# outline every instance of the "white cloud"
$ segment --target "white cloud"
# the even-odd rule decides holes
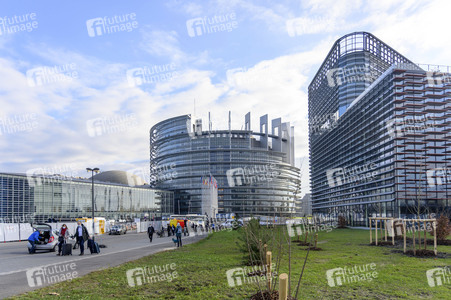
[[[141,31],[143,39],[140,45],[142,50],[143,50],[154,56],[159,56],[168,57],[172,61],[178,61],[184,57],[183,53],[179,47],[178,36],[177,32],[173,31],[166,31],[151,29],[146,25]]]

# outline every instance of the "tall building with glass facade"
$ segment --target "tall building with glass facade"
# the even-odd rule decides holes
[[[52,219],[67,221],[73,221],[77,218],[84,217],[92,217],[92,182],[88,179],[71,178],[58,175],[31,175],[12,173],[0,173],[0,222],[42,222]],[[157,218],[164,214],[173,213],[173,192],[152,189],[148,186],[130,186],[126,175],[121,171],[109,171],[96,175],[94,180],[95,216],[118,220],[132,220],[136,218]],[[96,180],[97,175],[103,181]]]
[[[343,215],[354,225],[368,225],[368,217],[376,216],[401,217],[441,212],[449,208],[451,196],[451,143],[450,139],[451,95],[450,68],[443,66],[416,65],[370,33],[356,32],[342,37],[335,43],[309,86],[309,137],[312,198],[313,213],[336,216]]]
[[[294,128],[288,123],[283,123],[280,118],[272,120],[270,128],[267,115],[260,117],[260,132],[252,131],[250,112],[245,117],[244,130],[231,130],[229,112],[229,128],[222,130],[212,130],[210,119],[207,128],[202,128],[202,119],[192,120],[191,115],[185,115],[165,120],[153,126],[150,131],[150,184],[155,188],[174,191],[175,213],[202,213],[202,178],[214,177],[217,181],[218,189],[218,213],[235,213],[241,216],[262,215],[291,216],[295,214],[295,199],[300,190],[300,170],[294,166]]]

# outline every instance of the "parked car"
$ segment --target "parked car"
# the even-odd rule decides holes
[[[117,235],[126,234],[127,230],[125,226],[123,225],[113,225],[110,230],[109,235]]]
[[[41,232],[42,232],[39,237],[39,242],[35,243],[35,251],[42,250],[54,252],[55,251],[58,244],[58,231],[54,230],[52,230],[52,226],[44,223],[36,223],[38,224],[33,224],[32,227],[36,229]],[[27,244],[28,248],[30,251],[32,247],[30,243]]]

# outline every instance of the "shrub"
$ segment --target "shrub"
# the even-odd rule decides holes
[[[338,216],[338,228],[346,228],[347,226],[347,222],[345,217],[343,216]]]
[[[443,241],[447,239],[447,238],[451,233],[451,225],[449,221],[449,218],[444,214],[443,213],[437,221],[437,225],[436,229],[437,239],[441,241]]]

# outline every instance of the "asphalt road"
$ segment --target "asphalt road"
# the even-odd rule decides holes
[[[56,252],[38,252],[32,255],[28,254],[27,246],[27,242],[13,242],[0,244],[0,298],[4,298],[26,292],[49,285],[45,283],[39,286],[30,287],[27,277],[27,269],[50,266],[55,264],[61,268],[65,265],[69,272],[76,271],[78,276],[83,276],[93,271],[115,266],[158,252],[166,250],[171,250],[176,248],[172,240],[173,236],[160,238],[155,235],[151,244],[146,233],[127,232],[127,234],[119,236],[109,236],[107,235],[96,237],[96,243],[107,245],[107,248],[101,248],[100,254],[91,254],[85,243],[85,252],[84,256],[79,256],[79,249],[73,250],[73,256],[56,256]],[[182,240],[184,244],[194,243],[207,235],[186,237],[182,236]],[[40,284],[36,282],[32,284]]]

